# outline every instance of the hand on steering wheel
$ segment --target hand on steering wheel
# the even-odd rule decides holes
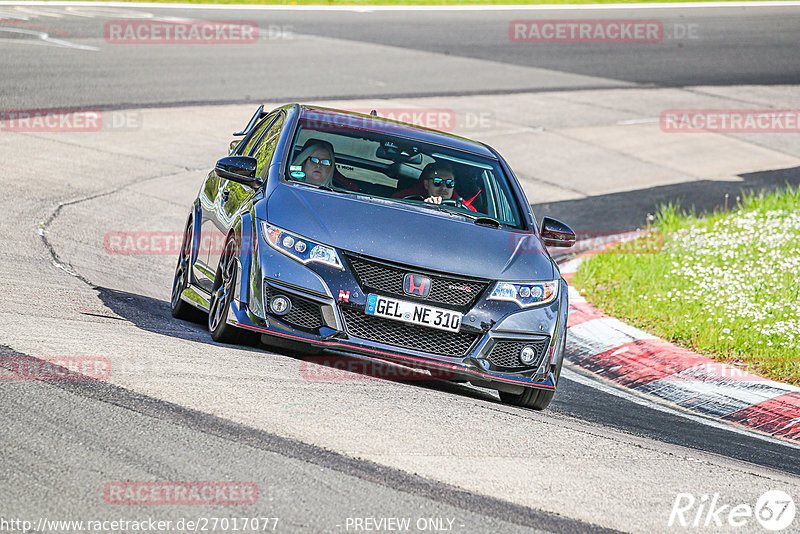
[[[463,199],[459,198],[457,199],[450,199],[442,200],[441,203],[442,205],[455,206],[453,207],[464,208]]]

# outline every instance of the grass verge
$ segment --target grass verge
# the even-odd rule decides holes
[[[703,218],[682,214],[677,205],[662,206],[649,236],[615,246],[583,262],[572,282],[591,303],[608,313],[667,340],[718,360],[739,365],[751,372],[800,386],[800,188],[788,187],[782,191],[745,195],[733,212],[718,212]]]

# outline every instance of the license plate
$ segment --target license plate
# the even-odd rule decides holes
[[[458,332],[462,318],[462,314],[451,310],[441,309],[423,304],[399,300],[369,293],[365,310],[366,314],[447,331]]]

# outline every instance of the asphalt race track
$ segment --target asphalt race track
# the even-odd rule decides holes
[[[800,109],[800,6],[732,6],[597,10],[254,10],[23,4],[0,3],[0,111],[63,108],[100,110],[105,123],[101,131],[0,131],[4,167],[0,203],[0,356],[6,358],[92,357],[111,366],[106,380],[0,380],[0,466],[0,531],[85,532],[87,527],[46,527],[50,521],[172,521],[152,531],[196,531],[185,522],[213,518],[277,518],[275,532],[440,531],[465,532],[765,532],[756,517],[739,526],[708,524],[684,528],[667,524],[679,493],[754,507],[765,491],[783,490],[800,505],[800,446],[720,425],[637,397],[567,366],[551,408],[539,413],[500,404],[497,394],[471,386],[434,381],[382,380],[356,373],[329,378],[297,354],[213,343],[202,325],[172,319],[167,304],[176,256],[169,249],[123,254],[108,247],[110,232],[179,232],[202,179],[258,105],[301,101],[356,109],[448,111],[455,132],[489,142],[509,158],[538,214],[558,217],[590,237],[642,227],[660,202],[678,199],[703,211],[721,207],[743,191],[800,182],[800,144],[796,133],[709,135],[667,134],[657,126],[664,109]],[[601,19],[658,20],[665,32],[659,43],[519,43],[509,40],[509,22],[520,19]],[[257,42],[246,44],[112,44],[102,36],[107,22],[188,20],[252,21],[262,30]],[[253,484],[259,489],[256,503],[183,506],[112,504],[103,490],[120,481],[223,481]],[[31,521],[25,528],[4,527],[3,520]],[[217,521],[205,531],[233,532]],[[129,524],[94,531],[135,531]],[[406,530],[389,518],[409,519]]]

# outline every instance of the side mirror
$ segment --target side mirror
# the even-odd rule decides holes
[[[221,159],[216,163],[215,171],[218,176],[255,188],[262,184],[262,180],[256,176],[257,159],[244,156],[229,156]]]
[[[563,223],[545,216],[542,221],[541,230],[541,236],[544,245],[548,247],[570,247],[574,245],[576,240],[576,236],[574,232],[570,227]]]

